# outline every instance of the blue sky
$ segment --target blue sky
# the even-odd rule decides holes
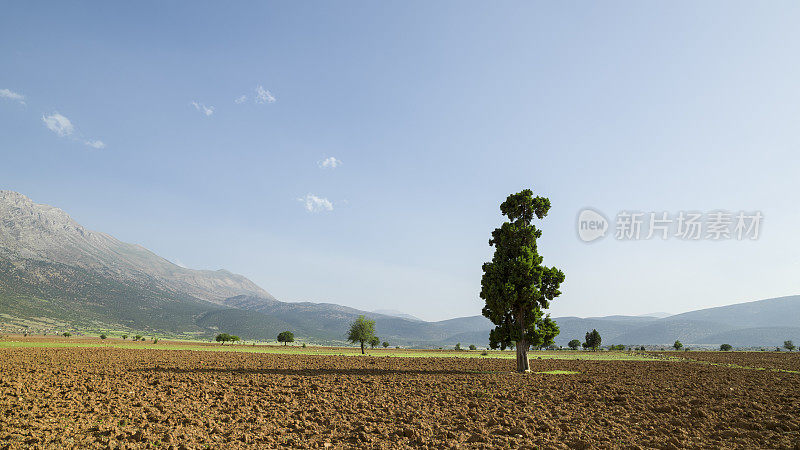
[[[18,190],[38,202],[59,206],[84,225],[142,245],[171,260],[193,268],[224,268],[246,275],[282,300],[335,302],[365,309],[393,308],[433,320],[480,313],[480,265],[491,257],[488,235],[500,222],[499,205],[508,194],[528,187],[553,201],[539,248],[547,263],[567,273],[562,296],[552,303],[552,314],[585,316],[686,310],[798,293],[800,127],[800,6],[791,2],[612,2],[604,4],[535,2],[286,2],[213,2],[18,2],[5,4],[0,27],[0,189]],[[761,211],[765,218],[758,241],[686,242],[677,239],[622,242],[609,237],[588,245],[576,238],[576,214],[588,205],[612,217],[619,211]]]

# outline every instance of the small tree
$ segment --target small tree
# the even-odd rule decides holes
[[[463,350],[461,348],[461,344],[459,343],[457,343],[454,348],[455,351],[459,351]]]
[[[784,341],[784,348],[785,348],[790,352],[794,350],[795,349],[795,345],[794,345],[792,340],[786,340],[788,341]]]
[[[386,341],[384,341],[383,343],[382,341],[382,345],[384,348],[388,348],[390,344]]]
[[[721,345],[720,346],[720,351],[730,351],[732,350],[732,346],[729,344],[723,344]]]
[[[152,342],[153,344],[157,344],[158,340],[158,338],[154,338]]]
[[[360,343],[361,350],[362,354],[365,354],[365,343],[370,341],[370,339],[374,336],[375,330],[375,321],[368,319],[361,314],[355,321],[351,323],[347,338],[350,343]]]
[[[103,340],[107,339],[107,336],[104,334],[102,334],[99,336],[101,340]]]
[[[232,336],[227,333],[221,333],[217,335],[216,335],[215,339],[216,341],[221,343],[221,345],[224,345],[224,343],[230,341]]]
[[[673,348],[677,351],[679,351],[682,347],[683,349],[683,344],[678,340],[676,340],[673,345]]]
[[[476,345],[472,344],[470,344],[469,347],[470,350],[473,351],[477,349]]]
[[[240,337],[236,335],[230,335],[230,341],[234,344],[240,341]]]
[[[134,337],[134,341],[144,340],[143,337],[144,336],[139,335],[135,335]]]
[[[294,336],[292,332],[290,331],[285,331],[280,333],[279,333],[277,337],[278,342],[283,342],[285,347],[288,343],[294,342]]]
[[[572,339],[568,344],[568,345],[572,350],[576,350],[581,346],[581,342],[577,339]]]
[[[124,334],[121,336],[123,340],[126,340],[128,337],[128,335],[126,334]]]
[[[380,340],[377,336],[373,336],[369,341],[369,344],[372,349],[374,349],[378,346],[379,346],[381,341]]]
[[[67,338],[71,337],[71,333],[67,332],[64,332],[62,335]]]
[[[585,341],[583,347],[589,349],[596,350],[601,346],[602,339],[599,333],[595,328],[591,332],[587,332],[585,336]]]
[[[509,219],[493,231],[488,245],[495,247],[492,261],[483,264],[480,297],[486,302],[482,312],[496,327],[489,332],[490,347],[504,349],[516,342],[516,367],[519,372],[530,371],[528,351],[530,347],[545,347],[551,345],[559,332],[558,326],[543,312],[550,307],[550,302],[561,294],[559,288],[565,277],[559,269],[542,265],[543,258],[538,254],[537,239],[541,237],[542,231],[532,224],[533,218],[543,219],[552,207],[548,198],[533,195],[532,190],[526,189],[518,193],[510,195],[500,206],[501,213]]]

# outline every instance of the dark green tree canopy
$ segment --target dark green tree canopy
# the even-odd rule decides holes
[[[277,337],[278,342],[284,343],[285,346],[288,343],[294,342],[294,336],[292,332],[290,331],[285,331],[280,333],[279,333]]]
[[[539,347],[551,345],[559,330],[556,324],[542,311],[550,307],[550,301],[562,294],[558,289],[566,277],[558,268],[542,266],[543,258],[538,254],[537,241],[542,232],[532,223],[534,218],[543,219],[551,208],[549,199],[533,195],[531,190],[527,189],[509,196],[500,206],[501,211],[509,220],[494,230],[489,244],[496,248],[492,261],[484,264],[480,296],[487,303],[481,312],[497,326],[490,334],[490,347],[505,349],[515,342],[524,343],[526,349],[530,346]]]
[[[568,344],[568,345],[572,350],[576,350],[581,346],[581,342],[577,339],[572,339]]]
[[[380,345],[380,339],[376,336],[372,336],[374,337],[370,338],[369,343],[370,347],[374,349],[375,348]]]
[[[584,348],[590,348],[596,351],[601,345],[602,339],[599,333],[595,328],[591,332],[587,332],[585,336]]]

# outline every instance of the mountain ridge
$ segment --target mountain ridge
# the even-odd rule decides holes
[[[86,229],[59,208],[35,203],[23,195],[12,191],[0,191],[0,329],[53,331],[72,327],[87,330],[133,330],[186,337],[207,338],[221,331],[237,334],[246,339],[272,340],[280,331],[293,330],[296,336],[309,342],[344,343],[348,324],[360,314],[375,319],[378,334],[393,345],[434,347],[454,344],[486,346],[492,323],[479,315],[429,322],[395,311],[363,311],[334,303],[282,302],[245,277],[222,269],[214,271],[182,268],[139,245],[122,242],[108,234]],[[669,345],[679,339],[686,345],[716,345],[724,342],[739,346],[777,346],[776,338],[800,340],[800,296],[788,296],[687,312],[662,318],[654,316],[555,317],[561,331],[555,343],[564,346],[570,339],[581,339],[588,330],[599,329],[604,344],[647,345]]]

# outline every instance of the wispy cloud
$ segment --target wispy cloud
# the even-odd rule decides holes
[[[102,149],[106,147],[105,143],[103,141],[96,139],[86,139],[81,133],[77,133],[74,125],[68,118],[57,112],[49,115],[43,115],[42,119],[46,127],[61,137],[69,137],[71,140],[81,142],[90,147],[97,149]]]
[[[3,98],[11,100],[17,101],[23,105],[25,105],[25,97],[21,94],[12,91],[8,89],[0,89],[0,98]]]
[[[245,95],[241,95],[234,100],[236,104],[241,104],[247,101],[247,96]]]
[[[333,169],[341,165],[342,165],[342,161],[332,156],[327,158],[326,158],[318,162],[318,166],[321,168],[326,169]]]
[[[203,104],[193,101],[191,104],[199,111],[201,111],[204,115],[209,116],[211,116],[214,112],[214,107],[212,106],[207,106]]]
[[[100,140],[88,140],[83,142],[86,144],[86,145],[96,149],[102,149],[106,147],[105,143]]]
[[[310,193],[305,196],[297,200],[302,202],[305,208],[308,212],[315,213],[325,211],[333,211],[333,203],[326,198],[322,198]]]
[[[276,100],[274,96],[267,90],[265,90],[262,85],[258,85],[256,89],[256,96],[255,101],[260,104],[269,103],[274,103]]]
[[[57,112],[50,115],[44,115],[42,119],[48,129],[49,129],[61,137],[72,135],[74,131],[74,127],[70,120]]]

